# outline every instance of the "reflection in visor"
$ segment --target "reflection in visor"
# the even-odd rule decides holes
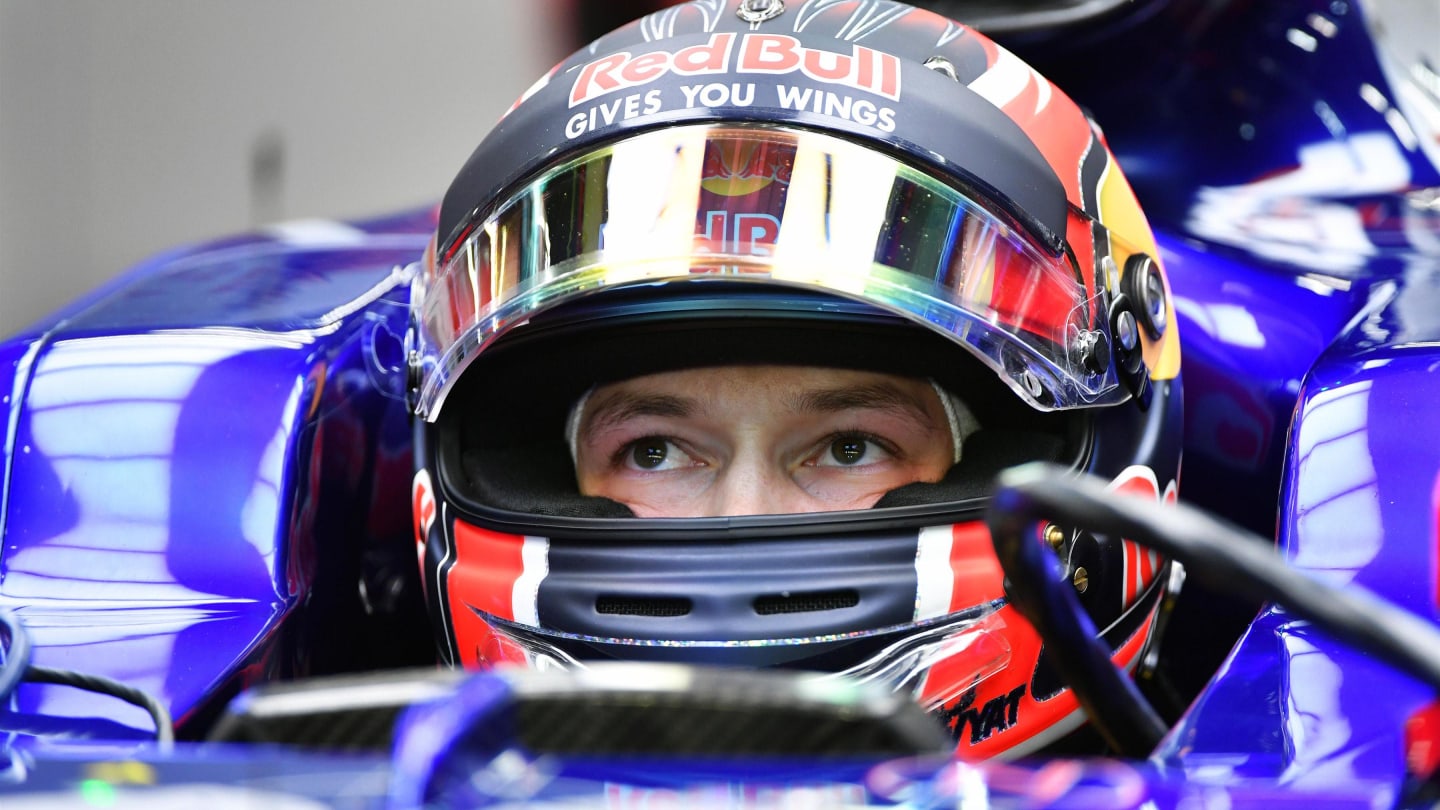
[[[1096,374],[1072,360],[1070,348],[1085,330],[1107,331],[1095,279],[1082,278],[1064,257],[1049,256],[1007,223],[960,191],[876,151],[823,134],[767,128],[701,125],[644,133],[557,168],[508,198],[421,279],[423,335],[441,354],[440,364],[423,384],[419,410],[432,420],[454,375],[498,335],[542,310],[592,291],[636,284],[713,279],[774,283],[843,295],[931,327],[970,349],[1036,407],[1047,410],[1118,401],[1125,396],[1110,368]]]
[[[989,677],[1004,670],[1010,662],[1011,648],[1003,632],[1004,622],[991,612],[983,617],[964,616],[927,627],[844,671],[822,677],[881,684],[893,692],[911,694],[927,711],[937,711]]]

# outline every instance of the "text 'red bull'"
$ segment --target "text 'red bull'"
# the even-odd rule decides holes
[[[708,76],[729,72],[734,61],[733,72],[743,74],[788,74],[798,72],[816,81],[849,87],[899,101],[901,86],[900,60],[895,56],[859,45],[852,45],[850,55],[806,47],[796,37],[773,34],[746,34],[737,39],[734,33],[713,34],[705,44],[690,46],[674,52],[656,51],[635,55],[628,52],[615,53],[587,64],[580,71],[570,93],[569,106],[573,107],[611,93],[645,85],[671,73],[682,76]]]

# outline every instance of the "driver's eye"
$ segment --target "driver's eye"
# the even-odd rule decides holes
[[[865,439],[856,437],[846,437],[833,441],[830,448],[831,457],[840,465],[852,465],[857,463],[865,457],[868,443]]]
[[[655,469],[663,465],[668,456],[668,442],[661,439],[647,439],[635,443],[631,450],[632,459],[636,466],[642,469]]]

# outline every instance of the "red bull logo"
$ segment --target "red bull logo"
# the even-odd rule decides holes
[[[702,187],[708,192],[728,197],[745,196],[759,191],[778,179],[788,184],[794,156],[794,148],[764,141],[735,139],[727,141],[716,141],[707,146],[702,167]]]
[[[896,56],[855,44],[847,54],[806,47],[796,37],[774,34],[748,34],[738,37],[732,33],[713,34],[706,43],[673,51],[654,51],[638,55],[627,52],[615,53],[589,63],[581,68],[569,96],[569,106],[573,107],[609,94],[649,84],[671,73],[681,76],[710,76],[731,72],[742,74],[786,75],[798,72],[818,82],[840,85],[899,101],[901,87],[900,61]]]
[[[793,145],[766,140],[736,139],[714,141],[707,145],[702,166],[702,188],[710,197],[711,207],[702,211],[697,221],[697,252],[736,253],[743,255],[767,255],[779,236],[780,220],[772,213],[782,207],[790,181],[795,154]]]

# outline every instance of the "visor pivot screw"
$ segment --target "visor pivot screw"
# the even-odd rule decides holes
[[[1109,367],[1111,358],[1109,341],[1105,334],[1097,330],[1088,330],[1080,333],[1076,342],[1076,347],[1082,366],[1092,374],[1103,374]]]
[[[946,76],[952,80],[959,82],[958,74],[952,62],[942,56],[936,55],[928,58],[923,64],[924,67]]]
[[[419,353],[412,349],[408,354],[406,365],[406,402],[413,413],[419,401],[419,392],[423,382],[423,365]]]
[[[1115,334],[1117,342],[1123,351],[1128,353],[1134,351],[1138,344],[1138,329],[1134,314],[1128,310],[1117,313]]]
[[[1081,594],[1085,593],[1088,588],[1088,571],[1083,567],[1077,567],[1074,573],[1072,582],[1076,590]]]
[[[1043,534],[1045,542],[1054,550],[1058,552],[1065,538],[1064,530],[1060,527],[1054,524],[1047,524],[1044,530]]]
[[[782,0],[742,0],[736,12],[737,16],[746,23],[757,24],[776,18],[784,12],[785,8]]]
[[[1021,381],[1025,390],[1031,398],[1038,400],[1041,398],[1044,392],[1039,379],[1031,370],[1025,369],[1021,375]]]

